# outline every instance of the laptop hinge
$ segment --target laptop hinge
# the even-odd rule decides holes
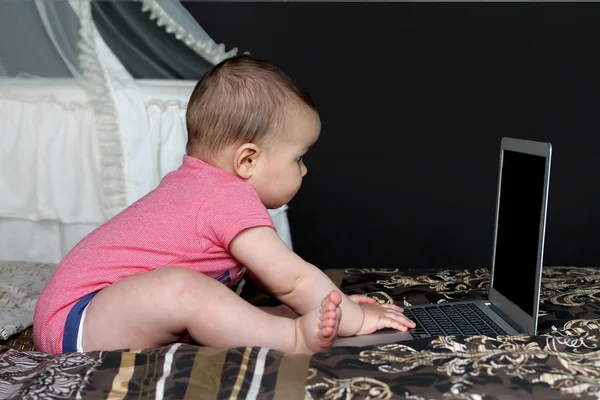
[[[491,302],[487,301],[486,300],[486,305],[499,316],[508,324],[519,333],[526,333],[522,328],[497,307],[492,304]]]

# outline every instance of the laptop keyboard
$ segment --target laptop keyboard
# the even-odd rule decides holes
[[[474,304],[453,304],[432,305],[423,307],[408,308],[404,310],[404,314],[417,324],[416,328],[409,331],[414,338],[420,338],[433,336],[462,335],[483,335],[490,336],[507,334],[506,332],[489,318],[485,313]]]

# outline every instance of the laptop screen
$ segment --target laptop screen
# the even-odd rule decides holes
[[[503,159],[500,192],[494,271],[493,288],[528,314],[534,316],[534,308],[536,269],[540,236],[540,221],[543,208],[545,166],[547,161],[545,157],[506,150],[503,150]]]

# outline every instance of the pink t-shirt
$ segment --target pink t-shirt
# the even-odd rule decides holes
[[[39,298],[34,317],[34,341],[40,351],[52,353],[62,353],[62,342],[66,318],[73,305],[85,295],[102,289],[131,275],[150,271],[167,266],[184,266],[203,273],[229,286],[235,285],[243,276],[243,267],[228,252],[229,243],[244,229],[259,226],[269,226],[275,229],[269,214],[255,191],[249,184],[225,171],[190,156],[184,156],[183,163],[179,169],[168,174],[156,189],[92,232],[74,247],[61,262]]]

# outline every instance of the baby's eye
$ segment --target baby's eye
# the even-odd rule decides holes
[[[303,156],[301,156],[297,158],[296,161],[298,163],[299,163],[303,160]]]

